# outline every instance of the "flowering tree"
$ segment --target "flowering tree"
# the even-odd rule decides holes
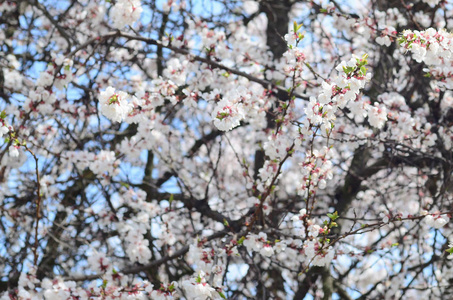
[[[232,1],[73,0],[53,1],[2,1],[0,13],[0,299],[305,299],[428,299],[453,298],[452,244],[453,164],[453,57],[453,7],[444,0],[297,1],[291,0]]]

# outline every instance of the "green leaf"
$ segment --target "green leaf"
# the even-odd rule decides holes
[[[6,117],[6,112],[3,110],[0,114],[0,119],[5,119]]]
[[[367,71],[367,68],[365,66],[361,66],[360,70],[363,76],[365,76]]]
[[[116,94],[112,95],[109,99],[108,104],[110,105],[114,103],[117,103],[119,100],[117,95]]]
[[[120,185],[128,189],[129,187],[130,189],[130,185],[129,184],[125,182],[121,182]]]
[[[243,236],[238,240],[237,244],[239,245],[243,244],[243,243],[246,238]]]
[[[224,299],[227,299],[225,295],[221,292],[218,292],[219,296]]]
[[[168,288],[169,291],[172,292],[176,289],[175,288],[174,284],[171,284]]]
[[[228,117],[229,115],[230,117],[230,113],[226,112],[219,112],[216,117],[217,119],[222,120]]]
[[[394,243],[390,246],[395,247],[399,245],[399,243]]]
[[[333,214],[329,213],[326,215],[333,221],[334,221],[339,218],[338,213],[336,210]]]
[[[229,223],[225,218],[223,221],[223,224],[227,227],[229,227]]]
[[[448,254],[453,254],[453,247],[451,248],[446,250],[446,252],[450,253]]]
[[[355,69],[355,67],[343,67],[343,70],[345,74],[349,74],[353,72]]]

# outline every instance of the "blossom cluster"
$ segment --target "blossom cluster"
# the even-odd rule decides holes
[[[102,256],[95,255],[90,258],[90,262],[96,265],[100,264],[103,268],[104,275],[102,277],[103,284],[99,286],[94,282],[85,287],[79,287],[75,281],[67,281],[61,278],[57,278],[52,280],[46,278],[41,281],[37,279],[36,272],[36,268],[32,268],[28,273],[22,273],[20,278],[21,284],[20,288],[17,294],[20,299],[38,299],[55,300],[73,298],[82,299],[86,300],[95,298],[116,299],[131,299],[131,295],[136,299],[149,299],[168,300],[173,299],[177,294],[178,283],[174,282],[167,284],[162,284],[160,288],[155,289],[153,285],[147,281],[139,282],[132,280],[129,276],[119,273],[107,263]],[[0,299],[4,300],[10,299],[8,295],[4,295]]]
[[[306,257],[305,266],[311,263],[316,266],[324,266],[329,265],[332,261],[335,253],[333,249],[329,244],[329,240],[324,236],[330,233],[330,229],[336,226],[335,219],[337,218],[336,214],[332,214],[330,217],[332,221],[330,222],[325,221],[323,226],[318,225],[309,215],[306,209],[301,209],[298,214],[293,216],[291,219],[296,226],[303,224],[296,232],[300,236],[305,238],[300,247]]]
[[[448,216],[442,215],[431,214],[427,214],[424,219],[424,221],[428,226],[433,227],[437,229],[444,227],[445,225],[449,223],[450,219]]]
[[[222,131],[229,131],[240,125],[242,120],[251,118],[254,119],[253,123],[258,126],[263,123],[261,120],[264,116],[264,112],[261,106],[263,104],[262,97],[263,99],[262,90],[258,89],[254,90],[253,89],[249,90],[242,85],[238,85],[233,89],[218,90],[210,94],[206,98],[215,102],[215,106],[211,114],[211,117],[215,126]]]
[[[332,179],[332,162],[328,158],[329,148],[325,147],[319,151],[315,149],[311,153],[307,153],[306,157],[303,163],[301,163],[302,168],[301,173],[303,177],[302,178],[300,188],[301,192],[304,197],[310,197],[310,193],[314,195],[316,188],[322,189],[326,188],[327,180]]]
[[[202,271],[200,271],[197,277],[186,280],[182,282],[182,287],[190,298],[194,300],[200,300],[212,298],[213,299],[220,299],[219,295],[213,287],[207,282],[206,278],[206,274]]]
[[[35,84],[35,88],[29,91],[27,99],[24,105],[25,112],[29,112],[45,114],[53,113],[57,99],[56,95],[52,88],[54,87],[61,92],[69,83],[73,81],[74,75],[72,70],[73,62],[71,59],[56,55],[52,63],[48,65],[46,70],[40,73]]]
[[[248,234],[244,241],[243,240],[243,244],[247,249],[248,251],[252,251],[259,252],[262,256],[269,257],[274,256],[275,252],[273,245],[268,241],[267,240],[267,234],[263,232],[261,232],[257,235],[253,234]]]
[[[119,173],[118,167],[119,165],[119,161],[116,157],[114,152],[112,151],[101,150],[100,152],[96,154],[92,152],[86,151],[69,151],[65,153],[65,157],[68,163],[74,163],[79,170],[83,170],[88,167],[95,175],[113,177]],[[108,177],[103,177],[106,179]]]
[[[332,214],[332,222],[324,222],[323,226],[317,225],[313,219],[309,218],[306,209],[302,209],[299,213],[291,218],[298,229],[294,232],[301,238],[296,240],[290,239],[277,240],[273,242],[269,241],[266,233],[262,232],[255,234],[250,233],[241,241],[248,251],[252,252],[256,252],[265,257],[272,257],[282,255],[289,255],[294,251],[301,253],[304,256],[299,256],[297,260],[303,265],[307,266],[311,265],[316,266],[326,266],[331,263],[335,254],[334,250],[329,244],[329,240],[325,236],[330,233],[330,229],[337,225],[333,222],[337,215]]]
[[[453,34],[448,32],[445,30],[437,30],[430,28],[424,31],[410,30],[404,31],[399,39],[399,43],[405,51],[410,51],[414,60],[418,62],[423,62],[429,67],[425,70],[427,75],[437,80],[440,88],[453,89],[453,52],[452,48],[453,42]]]

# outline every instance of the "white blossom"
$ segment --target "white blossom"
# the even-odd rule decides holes
[[[124,120],[131,110],[131,107],[127,100],[128,94],[122,91],[115,92],[115,89],[112,87],[108,87],[105,91],[101,92],[99,98],[100,108],[103,115],[114,122],[121,122]]]
[[[240,103],[234,103],[227,100],[221,100],[216,106],[214,110],[211,115],[214,121],[214,125],[221,131],[228,131],[240,125],[240,121],[245,117],[243,109],[243,105]]]
[[[111,10],[110,17],[113,21],[114,25],[117,29],[121,29],[127,25],[131,26],[139,19],[143,9],[142,9],[140,0],[118,0]]]

